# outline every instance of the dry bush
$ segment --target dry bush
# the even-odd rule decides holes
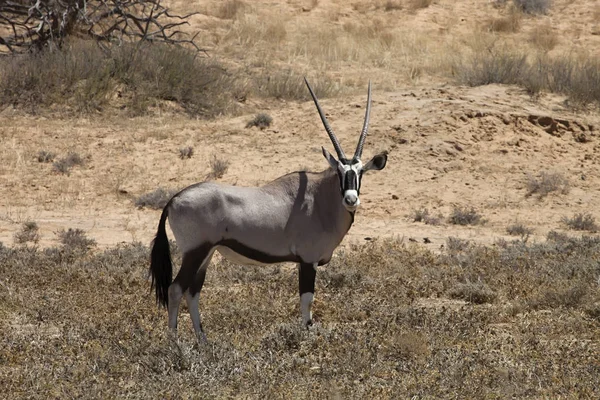
[[[257,76],[258,94],[265,97],[271,97],[288,100],[307,100],[311,99],[310,94],[303,80],[303,76],[292,70],[279,70],[267,75]],[[339,91],[337,85],[326,76],[320,76],[309,80],[316,95],[319,99],[323,98],[334,97]]]
[[[246,10],[247,4],[240,0],[227,0],[222,2],[214,14],[217,17],[223,19],[234,19],[241,13]]]
[[[444,218],[441,214],[436,215],[432,215],[427,208],[422,208],[418,209],[415,209],[410,217],[413,222],[422,222],[429,225],[440,225]]]
[[[44,150],[40,150],[38,153],[37,158],[38,162],[44,163],[48,163],[54,161],[56,154],[52,152]]]
[[[71,170],[74,166],[80,166],[84,164],[84,160],[79,154],[74,152],[69,152],[67,156],[58,160],[53,163],[53,170],[60,173],[65,174],[69,174]]]
[[[408,2],[408,6],[410,10],[415,11],[420,9],[429,7],[432,3],[433,5],[433,0],[411,0]]]
[[[526,238],[533,234],[533,229],[530,228],[526,226],[522,223],[515,223],[510,225],[509,225],[506,230],[509,235],[516,236],[521,236],[522,238]]]
[[[262,130],[263,130],[271,125],[272,121],[272,117],[267,114],[263,113],[259,113],[251,120],[246,124],[246,128],[257,127]]]
[[[399,0],[388,0],[384,2],[382,6],[385,12],[393,11],[401,10],[405,7],[404,6],[403,2]]]
[[[26,244],[32,242],[34,245],[38,243],[40,238],[39,228],[36,222],[32,221],[28,221],[22,224],[21,230],[14,234],[14,242],[17,244]]]
[[[507,15],[498,18],[494,18],[490,19],[488,24],[490,32],[510,33],[514,33],[519,31],[521,24],[522,14],[517,11],[513,6],[507,11]]]
[[[210,171],[207,175],[206,179],[218,179],[222,178],[227,171],[229,166],[229,161],[224,159],[219,158],[215,153],[210,162]]]
[[[598,226],[595,221],[595,218],[589,213],[576,213],[572,218],[564,217],[560,221],[569,228],[573,230],[586,231],[594,232],[598,231]]]
[[[165,207],[168,202],[178,191],[174,189],[165,189],[160,187],[155,190],[151,192],[146,193],[140,196],[136,199],[134,203],[136,207],[148,207],[154,209],[161,209]]]
[[[533,28],[529,35],[528,41],[538,48],[546,52],[550,51],[557,45],[559,41],[558,36],[549,23],[544,25],[540,25]]]
[[[567,194],[571,188],[568,180],[563,174],[556,172],[547,172],[543,171],[537,178],[528,174],[526,183],[527,191],[526,196],[536,195],[540,198],[542,198],[553,192],[557,192],[561,194]]]
[[[59,239],[59,241],[62,245],[64,250],[68,252],[76,252],[85,253],[96,245],[96,240],[88,238],[84,230],[78,228],[74,229],[70,228],[67,230],[61,229],[56,233]]]
[[[451,298],[464,300],[470,303],[479,304],[491,303],[495,300],[496,294],[489,286],[482,282],[471,282],[467,281],[466,283],[460,283],[451,288],[448,293]]]
[[[220,63],[211,59],[199,57],[197,52],[163,44],[123,45],[102,51],[95,43],[78,41],[62,50],[48,50],[35,54],[26,54],[0,60],[0,104],[10,104],[28,111],[38,112],[60,104],[65,112],[86,112],[103,110],[114,102],[134,114],[146,113],[150,108],[162,101],[175,102],[190,114],[209,117],[234,111],[235,105],[233,95],[237,94],[235,80]]]
[[[191,158],[194,152],[192,146],[186,146],[179,149],[179,157],[182,159],[187,159]]]
[[[453,209],[449,218],[449,223],[457,225],[475,225],[483,223],[484,221],[481,215],[472,207],[461,207],[457,206],[453,208]]]
[[[472,86],[478,86],[496,83],[501,84],[519,84],[522,80],[522,76],[527,69],[526,55],[507,49],[490,49],[492,50],[477,53],[469,58],[456,64],[454,68],[456,77],[460,83]]]
[[[525,13],[535,15],[541,14],[543,15],[547,14],[552,4],[552,0],[513,0],[513,4],[514,4],[516,8]]]

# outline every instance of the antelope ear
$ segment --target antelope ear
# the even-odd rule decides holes
[[[363,171],[376,170],[381,170],[386,166],[387,160],[387,152],[383,152],[375,156],[363,167]]]
[[[328,162],[331,167],[335,169],[337,169],[339,164],[335,157],[330,154],[324,147],[322,147],[322,151],[325,158]]]

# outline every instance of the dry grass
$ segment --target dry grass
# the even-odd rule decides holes
[[[488,23],[488,27],[489,31],[493,32],[506,33],[514,33],[520,31],[521,25],[522,13],[518,12],[517,8],[510,7],[505,16],[490,19]]]
[[[223,177],[227,171],[229,166],[229,161],[224,159],[219,158],[217,155],[213,155],[213,157],[210,162],[210,171],[207,175],[206,179],[208,180],[219,179]]]
[[[220,63],[201,57],[196,53],[182,48],[163,45],[149,45],[135,46],[126,44],[103,51],[95,43],[75,42],[60,51],[44,51],[39,53],[1,59],[2,71],[0,75],[0,104],[9,104],[33,112],[51,109],[59,109],[64,113],[85,113],[101,111],[115,107],[125,110],[134,115],[143,114],[165,102],[173,102],[191,115],[209,117],[230,112],[235,109],[234,96],[239,94],[234,79]]]
[[[259,113],[251,120],[246,124],[246,128],[257,127],[261,130],[263,130],[271,125],[272,121],[272,117],[267,114],[263,113]]]
[[[513,245],[501,250],[471,246],[457,253],[436,255],[417,246],[407,246],[397,241],[377,241],[338,252],[328,267],[318,268],[315,310],[316,325],[307,331],[301,328],[297,291],[297,274],[293,266],[241,267],[218,261],[209,268],[200,306],[209,344],[196,345],[184,307],[181,313],[179,338],[173,339],[166,332],[166,311],[157,309],[147,283],[148,249],[136,243],[62,259],[45,250],[1,247],[0,336],[0,383],[7,398],[78,397],[248,397],[293,398],[312,396],[319,398],[445,398],[554,398],[576,394],[588,398],[599,397],[598,370],[600,327],[593,317],[599,299],[595,284],[600,243],[581,238],[560,245],[551,241],[533,246]],[[466,303],[450,298],[463,282],[481,281],[496,294],[492,303]],[[474,301],[478,290],[459,290]]]
[[[186,146],[179,149],[179,155],[180,159],[188,159],[192,157],[194,152],[192,146]]]
[[[558,36],[556,32],[550,24],[545,24],[537,26],[530,32],[528,40],[537,48],[545,52],[550,51],[556,47],[559,42]]]
[[[597,232],[599,228],[595,221],[595,218],[589,213],[576,213],[572,218],[564,217],[561,220],[561,222],[566,225],[569,229],[581,231]]]
[[[454,207],[448,220],[451,224],[460,225],[475,225],[483,223],[484,221],[481,215],[472,207],[458,207]]]
[[[134,203],[136,207],[148,207],[154,209],[163,209],[168,202],[179,190],[171,189],[165,189],[160,187],[155,190],[151,192],[146,193],[140,196],[136,199]]]
[[[414,209],[410,217],[413,222],[422,222],[429,225],[440,225],[444,219],[443,215],[439,214],[435,215],[431,214],[427,208],[422,208],[418,209]]]
[[[558,172],[544,172],[546,171],[540,173],[539,178],[532,175],[527,175],[527,191],[526,196],[537,195],[540,199],[551,193],[556,192],[560,194],[567,194],[570,189],[570,184],[567,178],[562,174]]]
[[[538,14],[544,15],[548,13],[552,4],[552,0],[513,0],[513,4],[521,11],[525,13],[535,15],[540,15]]]

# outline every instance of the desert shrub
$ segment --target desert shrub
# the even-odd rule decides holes
[[[53,167],[54,171],[65,174],[69,174],[73,166],[79,166],[84,164],[84,160],[78,153],[70,152],[67,156],[58,160],[53,163]]]
[[[551,24],[544,24],[546,25],[537,26],[530,32],[528,41],[538,48],[546,52],[552,50],[558,43],[558,36],[552,28]]]
[[[15,243],[20,244],[26,244],[29,242],[36,244],[39,242],[40,236],[39,232],[39,228],[36,222],[32,221],[28,221],[22,224],[21,230],[20,230],[14,234],[14,239]]]
[[[542,198],[553,192],[557,192],[561,194],[567,194],[571,188],[569,182],[561,173],[555,172],[547,172],[543,171],[538,178],[528,174],[526,185],[527,191],[526,196],[536,195],[541,198]]]
[[[178,191],[174,189],[165,189],[160,187],[155,190],[151,192],[146,193],[138,197],[135,201],[135,207],[148,207],[154,209],[161,209],[165,207],[168,202]]]
[[[527,68],[526,55],[511,50],[503,49],[492,49],[492,50],[478,53],[465,60],[455,64],[455,74],[459,82],[471,86],[478,86],[496,83],[501,84],[519,84],[522,79],[522,75]]]
[[[258,94],[267,97],[272,97],[287,100],[307,100],[311,99],[310,94],[306,86],[302,75],[292,70],[278,70],[266,75],[257,78]],[[320,99],[322,98],[333,97],[339,92],[339,87],[331,80],[325,76],[321,76],[315,79],[311,79],[310,82],[316,96]]]
[[[483,222],[482,217],[473,207],[460,207],[456,206],[458,207],[454,207],[449,218],[449,223],[457,225],[474,225],[479,224]]]
[[[492,18],[489,22],[489,30],[493,32],[512,33],[516,32],[520,29],[521,25],[521,14],[516,9],[511,7],[508,11],[507,15],[497,18]]]
[[[234,19],[238,14],[246,9],[247,5],[246,3],[240,0],[227,0],[223,2],[219,6],[216,11],[215,16],[222,19]]]
[[[540,14],[544,15],[547,14],[552,4],[552,0],[513,0],[514,5],[520,10],[525,13],[535,15]]]
[[[571,308],[575,308],[582,304],[582,302],[588,291],[584,285],[580,284],[575,285],[567,288],[555,287],[547,287],[541,288],[534,297],[528,299],[527,304],[529,308],[534,310],[545,309],[551,309],[560,307]]]
[[[496,294],[489,286],[482,282],[471,282],[467,281],[466,283],[461,283],[457,284],[449,290],[449,295],[451,298],[464,300],[476,304],[492,303],[496,297]]]
[[[38,162],[44,163],[48,163],[53,161],[55,159],[56,155],[55,153],[44,150],[40,150],[38,153],[37,158]]]
[[[179,149],[179,157],[182,159],[188,159],[192,157],[194,151],[192,146],[186,146]]]
[[[595,221],[595,218],[589,213],[576,213],[572,218],[564,217],[560,221],[571,229],[575,230],[596,232],[598,230],[598,226]]]
[[[427,208],[414,209],[411,216],[410,216],[413,222],[422,222],[429,225],[439,225],[443,222],[443,217],[440,213],[436,216],[432,215]]]
[[[62,245],[64,250],[71,252],[80,252],[84,253],[96,245],[96,240],[88,238],[84,230],[78,228],[74,229],[70,228],[67,230],[61,230],[57,232],[57,234],[59,241]]]
[[[25,54],[0,60],[0,104],[9,104],[35,112],[53,105],[65,105],[64,109],[82,112],[102,110],[117,98],[127,111],[136,114],[145,113],[160,101],[170,101],[178,103],[188,114],[209,117],[233,111],[234,97],[238,90],[233,78],[222,65],[215,60],[201,57],[196,52],[179,47],[162,44],[126,44],[110,47],[103,51],[93,42],[76,41],[60,50],[50,49],[33,54]]]
[[[228,169],[229,165],[229,161],[224,159],[218,158],[217,155],[214,155],[210,162],[210,171],[207,175],[207,179],[217,179],[222,178]]]
[[[384,11],[389,12],[389,11],[402,10],[404,6],[402,2],[398,0],[387,0],[383,5],[383,7]]]
[[[429,7],[433,2],[433,0],[410,0],[408,4],[409,8],[409,9],[414,11],[420,9]]]
[[[270,126],[272,122],[272,117],[267,114],[263,113],[259,113],[251,120],[246,124],[246,128],[257,127],[262,130]]]
[[[450,253],[454,253],[461,252],[466,250],[471,246],[471,242],[467,240],[458,238],[456,237],[448,237],[446,240],[446,251]]]
[[[507,228],[507,232],[509,235],[516,236],[526,237],[532,234],[533,233],[533,229],[526,227],[524,224],[520,223],[516,223],[509,225]]]

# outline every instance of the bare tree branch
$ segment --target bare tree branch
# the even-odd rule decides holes
[[[135,41],[150,41],[190,45],[199,51],[205,51],[196,45],[195,40],[197,33],[190,37],[177,28],[188,23],[188,19],[197,13],[182,15],[173,14],[157,0],[9,0],[0,2],[0,53],[16,53],[42,49],[48,46],[61,46],[68,36],[88,37],[100,42],[113,42],[122,43],[125,37]]]

